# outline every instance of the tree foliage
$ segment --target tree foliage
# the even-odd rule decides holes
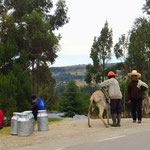
[[[96,70],[98,69],[94,66],[90,64],[89,63],[86,67],[87,73],[85,77],[85,79],[84,79],[87,84],[91,84],[93,82],[97,83],[100,82],[101,76],[101,72],[100,74],[99,70]]]
[[[59,0],[56,4],[56,8],[53,14],[50,10],[53,8],[53,4],[51,0],[42,0],[44,1],[36,0],[23,0],[21,1],[17,0],[13,0],[9,1],[5,0],[1,4],[3,7],[3,13],[0,15],[2,19],[1,26],[1,39],[5,40],[11,36],[15,43],[16,53],[15,55],[19,57],[23,50],[26,52],[27,59],[24,63],[25,67],[30,69],[28,70],[32,76],[32,85],[36,88],[38,93],[39,85],[39,77],[40,67],[54,63],[55,59],[57,56],[56,54],[59,49],[59,45],[60,35],[55,35],[54,30],[58,29],[68,22],[67,13],[68,9],[67,8],[64,0]]]
[[[89,96],[88,94],[82,95],[80,91],[78,86],[76,85],[75,81],[71,80],[68,84],[61,98],[59,105],[60,106],[59,109],[61,112],[65,112],[65,116],[72,117],[76,114],[83,114],[86,109],[87,112],[87,105],[86,106],[85,103],[87,104],[88,103],[88,99],[86,99],[90,97]]]
[[[150,27],[149,22],[144,18],[137,18],[135,22],[130,34],[130,40],[128,54],[128,58],[126,60],[127,65],[131,66],[129,68],[130,71],[134,69],[135,69],[142,73],[144,79],[144,74],[146,69],[146,65],[147,53],[149,53],[149,48],[148,43],[149,43],[148,41],[150,37],[149,31]]]
[[[95,65],[96,67],[96,65],[100,65],[102,68],[103,70],[105,67],[107,59],[108,61],[111,57],[111,50],[113,42],[112,39],[112,29],[109,29],[108,24],[107,20],[103,28],[102,29],[99,37],[95,37],[94,40],[91,50],[91,54],[90,57],[92,58],[94,66]]]
[[[90,56],[93,61],[93,65],[88,65],[87,68],[87,74],[85,80],[87,83],[91,83],[93,79],[96,83],[100,82],[101,78],[100,78],[102,75],[102,80],[104,79],[103,72],[103,71],[105,68],[106,62],[111,59],[111,50],[113,42],[112,39],[112,29],[109,29],[107,20],[106,22],[100,33],[100,36],[98,37],[94,37],[93,46],[92,44],[91,52]]]
[[[54,6],[53,1],[49,0],[0,0],[0,64],[0,73],[1,77],[0,81],[5,89],[9,88],[5,91],[5,95],[9,95],[4,97],[4,90],[0,90],[0,103],[3,107],[5,115],[12,115],[12,111],[23,111],[31,108],[31,101],[30,97],[32,92],[36,93],[38,96],[42,95],[46,100],[46,104],[50,104],[52,100],[55,96],[54,91],[55,81],[52,76],[49,67],[49,65],[55,62],[59,48],[59,41],[61,36],[55,34],[55,30],[57,30],[61,27],[68,22],[69,18],[67,17],[67,13],[68,9],[66,5],[64,0],[57,0],[55,8],[53,12],[52,10]],[[9,108],[10,104],[12,104],[12,108]],[[10,82],[10,81],[14,80],[14,83]],[[10,111],[7,110],[8,106]],[[10,84],[10,86],[7,85]]]
[[[147,15],[150,15],[150,0],[146,0],[146,2],[143,7],[143,11],[147,13]]]
[[[119,58],[123,60],[121,61],[125,61],[126,57],[127,57],[128,49],[128,40],[125,35],[124,33],[122,36],[121,34],[121,38],[120,36],[118,43],[115,44],[114,48],[114,52],[117,59],[119,59]]]

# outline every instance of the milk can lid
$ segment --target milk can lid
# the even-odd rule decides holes
[[[38,112],[46,112],[46,110],[38,110]]]

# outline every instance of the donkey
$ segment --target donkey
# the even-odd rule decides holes
[[[90,100],[89,110],[88,115],[88,126],[91,127],[90,122],[90,118],[91,114],[94,110],[96,106],[99,108],[99,116],[102,121],[107,128],[109,124],[110,105],[106,100],[104,93],[103,94],[102,90],[98,90],[94,92],[91,97]],[[103,118],[103,113],[106,108],[107,112],[107,125]]]
[[[150,98],[148,97],[144,98],[144,100],[142,102],[142,110],[143,112],[142,111],[143,117],[146,117],[150,111]]]

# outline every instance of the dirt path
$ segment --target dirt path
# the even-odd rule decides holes
[[[98,138],[101,139],[105,137],[109,137],[117,135],[129,134],[138,132],[143,131],[150,130],[150,119],[143,119],[143,122],[140,124],[136,123],[132,123],[132,119],[122,119],[122,123],[121,127],[117,128],[109,127],[110,128],[105,128],[105,127],[99,119],[93,120],[91,120],[92,128],[87,127],[87,120],[73,119],[63,119],[65,120],[49,125],[49,131],[37,131],[37,129],[28,137],[21,137],[9,135],[5,136],[0,136],[0,150],[4,150],[17,149],[17,148],[22,149],[23,147],[30,146],[45,144],[50,142],[53,146],[57,146],[63,142],[70,140],[75,141],[78,139],[78,142],[81,142],[81,137],[83,143],[85,141],[91,136],[97,135]]]

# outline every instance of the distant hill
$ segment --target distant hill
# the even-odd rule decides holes
[[[55,78],[57,82],[65,82],[71,80],[76,80],[82,82],[84,81],[84,78],[86,74],[86,65],[75,65],[73,66],[57,67],[52,67],[50,68],[54,78]]]
[[[64,73],[65,71],[65,73],[70,72],[68,73],[73,72],[79,72],[84,70],[85,72],[86,68],[86,65],[72,65],[74,66],[70,66],[58,67],[51,67],[51,69],[52,73],[56,74],[62,72]]]
[[[57,82],[66,82],[70,80],[75,80],[79,82],[84,82],[84,80],[86,73],[86,65],[75,65],[71,66],[57,67],[51,67],[50,69],[52,73],[54,78],[55,78]],[[107,67],[111,67],[117,64],[115,63],[110,63],[105,66]]]

